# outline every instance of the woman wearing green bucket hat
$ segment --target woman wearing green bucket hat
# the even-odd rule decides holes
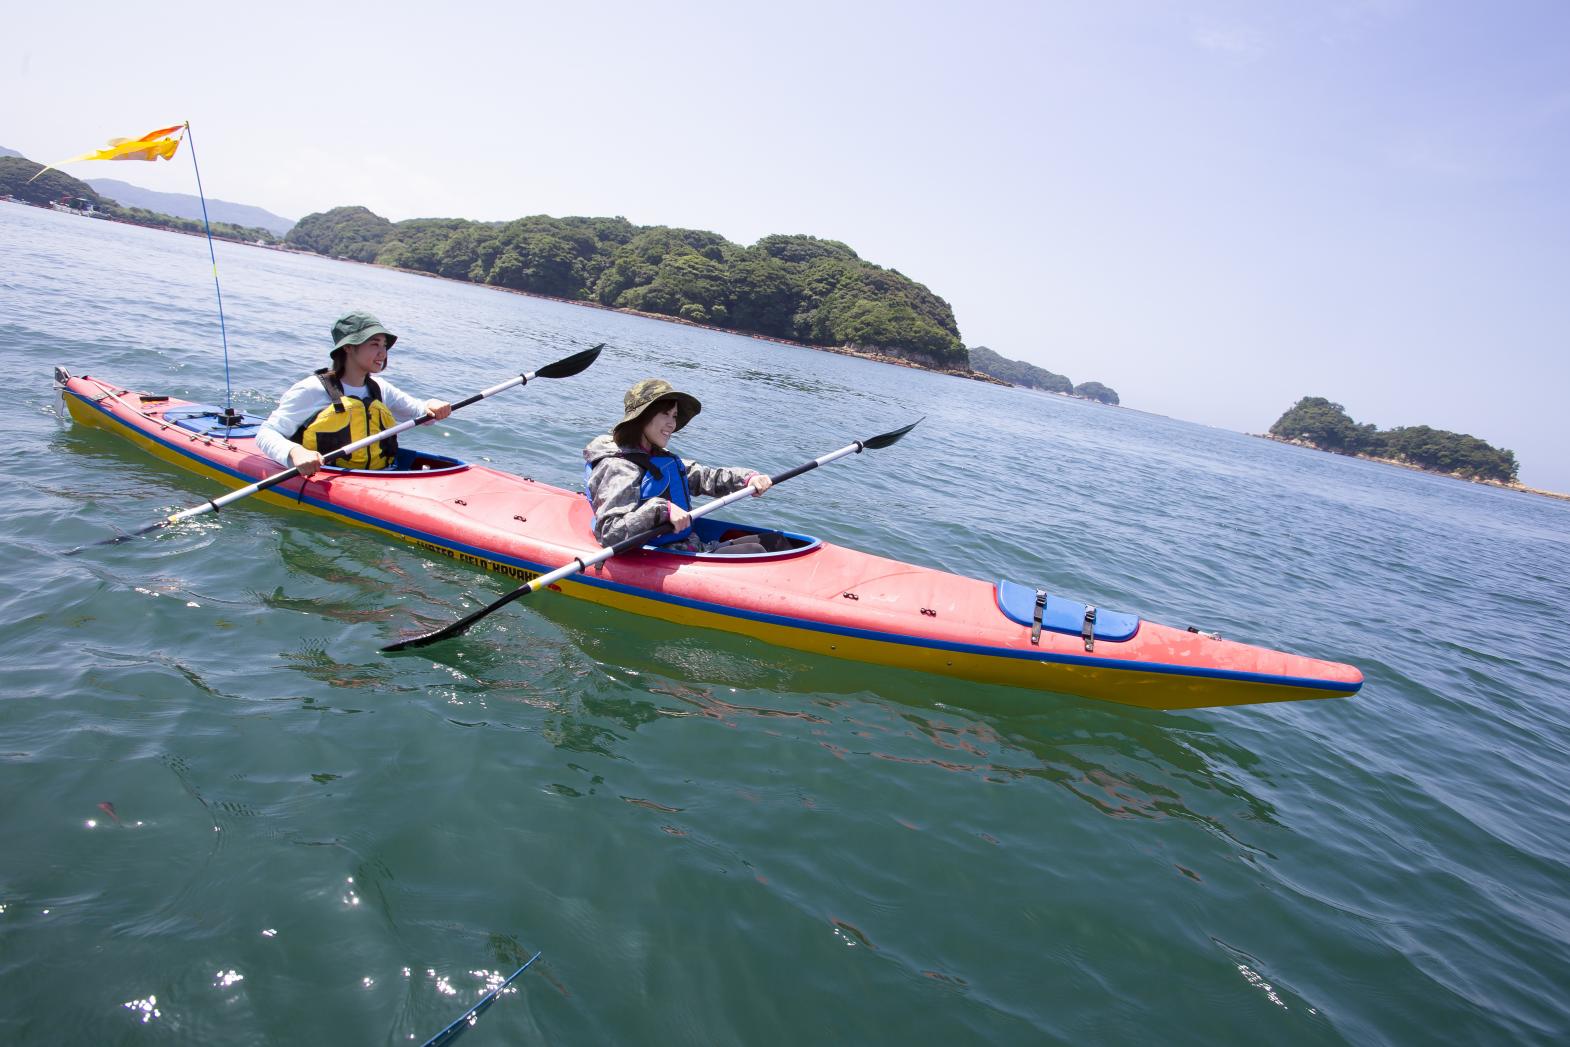
[[[677,390],[663,379],[649,378],[634,384],[624,396],[624,415],[609,433],[595,438],[584,450],[586,493],[593,507],[596,539],[605,547],[668,522],[673,532],[651,543],[691,551],[743,554],[765,552],[764,545],[752,538],[727,542],[704,542],[692,531],[689,513],[693,493],[717,498],[750,486],[757,497],[770,487],[769,476],[753,470],[710,467],[682,460],[668,449],[669,439],[701,411],[701,403],[692,395]]]
[[[424,413],[443,420],[451,413],[451,405],[441,400],[419,400],[385,380],[370,377],[385,370],[389,351],[398,338],[368,312],[350,312],[340,317],[332,327],[331,365],[293,384],[257,433],[257,448],[281,464],[298,467],[302,476],[312,476],[323,464],[323,455]],[[381,469],[392,467],[397,455],[396,437],[390,437],[334,462],[344,468]]]

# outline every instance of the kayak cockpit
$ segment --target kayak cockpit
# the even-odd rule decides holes
[[[245,416],[242,412],[227,414],[219,407],[201,404],[184,404],[166,409],[162,414],[163,420],[185,430],[202,435],[227,439],[254,438],[263,422]],[[377,470],[352,469],[329,465],[322,466],[325,473],[389,477],[456,473],[468,469],[468,463],[446,456],[399,447],[391,467]],[[168,399],[164,397],[141,396],[143,404]]]
[[[390,468],[373,470],[344,468],[332,465],[322,466],[323,473],[389,478],[405,476],[425,476],[458,473],[470,468],[469,463],[451,457],[400,447]]]
[[[767,551],[759,553],[698,552],[665,546],[645,545],[644,551],[703,561],[724,563],[774,561],[793,558],[814,551],[822,545],[821,539],[812,536],[781,530],[746,526],[707,517],[701,517],[691,522],[695,535],[706,544],[752,537],[758,538]]]

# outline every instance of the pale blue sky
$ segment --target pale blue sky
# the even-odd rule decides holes
[[[210,3],[133,5],[85,0],[65,15],[36,8],[8,12],[0,53],[0,144],[45,161],[190,118],[208,194],[294,216],[356,202],[395,220],[419,216],[624,215],[634,222],[708,228],[744,244],[775,231],[831,237],[926,284],[952,304],[966,343],[1114,386],[1129,407],[1243,431],[1262,431],[1301,395],[1325,395],[1380,428],[1416,423],[1463,431],[1517,451],[1526,483],[1570,492],[1570,361],[1570,5],[1554,0],[1491,3],[1360,0],[1319,3],[626,3],[273,4],[261,15]],[[192,168],[183,153],[173,164],[79,164],[71,173],[190,193]]]

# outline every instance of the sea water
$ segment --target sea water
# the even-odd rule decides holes
[[[1570,504],[1305,450],[1162,417],[313,256],[219,244],[232,401],[263,415],[289,383],[325,362],[332,319],[352,307],[374,311],[399,337],[387,376],[415,394],[454,400],[598,342],[609,345],[594,368],[487,399],[406,442],[570,488],[581,483],[581,446],[621,416],[621,392],[637,378],[662,375],[705,405],[674,446],[696,461],[776,471],[924,417],[901,443],[806,474],[732,515],[969,576],[1010,579],[1171,624],[1360,666],[1368,681],[1356,698],[1170,714],[827,660],[540,594],[421,656],[383,656],[380,646],[488,603],[511,583],[363,530],[249,501],[157,535],[67,558],[62,551],[198,503],[220,488],[66,418],[50,377],[56,364],[133,388],[222,404],[226,369],[206,244],[194,238],[0,203],[0,354],[11,389],[0,511],[8,562],[0,580],[0,1033],[9,1043],[423,1043],[537,950],[545,954],[468,1033],[474,1043],[1556,1043],[1570,1035],[1570,806],[1566,806]]]

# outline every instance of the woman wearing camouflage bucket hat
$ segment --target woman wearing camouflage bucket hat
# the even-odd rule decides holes
[[[323,455],[427,412],[440,421],[451,413],[451,405],[441,400],[419,400],[385,380],[372,379],[386,368],[389,351],[398,338],[367,312],[350,312],[337,319],[332,329],[331,365],[297,382],[284,395],[257,433],[257,448],[281,464],[298,467],[302,476],[312,476],[323,464]],[[396,437],[390,437],[334,462],[343,468],[380,469],[391,467],[397,452]]]
[[[604,547],[669,522],[674,532],[650,543],[694,551],[729,553],[764,553],[764,546],[755,539],[704,543],[692,532],[689,512],[693,493],[716,498],[751,486],[756,497],[770,488],[769,476],[752,470],[710,467],[682,460],[668,449],[668,440],[702,410],[697,398],[675,389],[664,379],[650,378],[636,383],[624,396],[624,415],[609,434],[598,436],[584,449],[586,492],[593,507],[595,536]]]

